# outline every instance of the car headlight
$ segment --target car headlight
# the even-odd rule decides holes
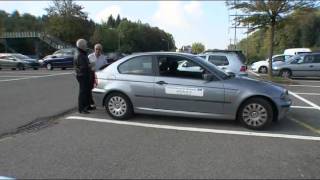
[[[278,70],[280,68],[276,66],[273,67],[274,70]]]
[[[290,99],[289,95],[288,90],[285,90],[280,96],[281,99],[286,101],[290,100]]]

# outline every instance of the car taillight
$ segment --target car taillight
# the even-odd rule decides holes
[[[241,66],[240,71],[241,72],[246,72],[247,70],[247,66]]]

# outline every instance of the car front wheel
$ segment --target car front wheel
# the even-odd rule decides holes
[[[291,78],[291,74],[292,75],[290,70],[281,70],[280,72],[280,76],[284,78]]]
[[[263,66],[261,67],[260,67],[258,71],[260,72],[258,73],[266,74],[268,72],[268,68],[264,66]]]
[[[133,109],[132,105],[130,101],[126,96],[121,93],[111,93],[111,94],[107,96],[104,106],[105,106],[106,110],[111,117],[115,119],[121,119],[119,120],[131,118],[130,117],[133,115]]]
[[[47,70],[53,70],[53,68],[51,64],[49,62],[46,66]]]
[[[270,103],[267,100],[259,98],[253,98],[244,103],[240,108],[238,115],[238,118],[242,124],[244,124],[247,128],[257,130],[263,129],[269,126],[271,123],[273,119],[273,110]]]

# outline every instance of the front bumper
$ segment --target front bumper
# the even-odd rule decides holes
[[[284,118],[284,116],[285,118],[287,114],[290,109],[291,103],[292,105],[292,100],[288,100],[286,101],[280,100],[280,102],[278,106],[278,115],[277,119],[280,120]]]

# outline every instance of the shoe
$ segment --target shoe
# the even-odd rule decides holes
[[[81,110],[83,111],[79,111],[79,113],[84,114],[90,114],[90,112],[86,110]]]
[[[86,109],[90,111],[91,110],[96,110],[96,106],[90,106]]]

